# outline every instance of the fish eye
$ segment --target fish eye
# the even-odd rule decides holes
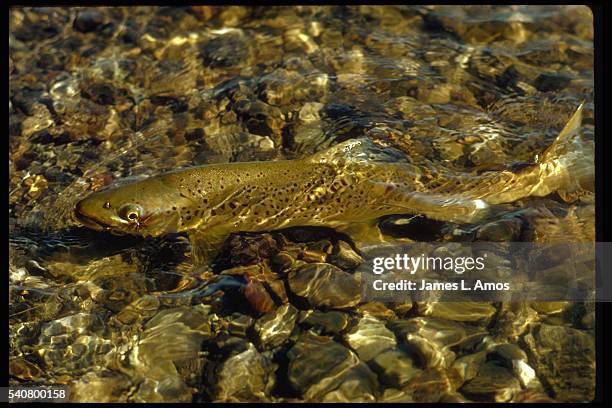
[[[106,202],[103,204],[103,208],[106,209],[107,209],[111,208],[111,204],[110,202]]]
[[[137,222],[140,218],[142,213],[142,209],[140,206],[132,204],[127,204],[121,208],[119,212],[119,216],[126,220],[130,222]]]

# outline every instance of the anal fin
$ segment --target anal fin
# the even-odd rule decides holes
[[[482,199],[465,198],[460,196],[446,195],[442,195],[434,193],[410,191],[405,191],[400,187],[394,184],[386,183],[374,183],[373,188],[381,191],[380,197],[381,203],[398,208],[398,213],[417,214],[422,214],[431,219],[459,223],[472,223],[481,220],[490,214],[490,206]]]
[[[223,243],[225,241],[226,235],[216,234],[205,231],[195,231],[190,233],[189,234],[189,238],[192,249],[192,259],[194,268],[202,268],[208,266],[210,266],[219,253]]]

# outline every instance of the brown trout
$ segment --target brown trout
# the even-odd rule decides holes
[[[392,214],[422,214],[432,219],[462,223],[470,223],[485,217],[493,205],[510,202],[529,196],[544,196],[556,191],[565,194],[585,190],[592,191],[594,182],[593,143],[583,140],[579,133],[582,117],[582,104],[549,148],[531,163],[501,171],[478,174],[455,174],[438,169],[424,168],[401,159],[392,148],[381,148],[366,138],[346,141],[305,159],[265,162],[246,162],[206,165],[168,173],[118,187],[96,192],[77,203],[75,213],[78,220],[87,227],[146,236],[158,236],[169,233],[186,232],[190,234],[195,264],[202,263],[223,241],[230,233],[241,231],[267,231],[299,226],[326,226],[345,232],[355,240],[357,232],[373,227],[379,217]]]

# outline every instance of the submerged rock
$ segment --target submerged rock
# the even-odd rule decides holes
[[[478,370],[478,374],[461,388],[461,392],[476,400],[503,402],[509,401],[521,388],[518,380],[508,369],[496,365],[492,363],[486,363]]]
[[[209,309],[201,307],[179,307],[171,309],[162,310],[147,322],[137,344],[132,350],[129,356],[129,360],[133,377],[138,380],[140,384],[136,393],[131,396],[134,402],[154,401],[158,402],[179,401],[187,402],[191,401],[196,390],[187,385],[185,375],[181,375],[176,368],[187,360],[199,360],[203,358],[200,353],[202,342],[210,337]],[[202,365],[196,364],[192,368],[199,369]]]
[[[221,402],[254,402],[267,400],[272,389],[275,383],[275,378],[274,371],[276,367],[266,355],[259,353],[253,344],[249,343],[247,350],[233,356],[226,360],[220,369],[218,376],[217,391],[215,400]]]
[[[428,369],[415,376],[404,389],[411,393],[415,402],[426,403],[439,402],[447,395],[453,391],[452,384],[445,372],[439,369]]]
[[[542,389],[542,385],[536,375],[535,371],[530,365],[526,354],[518,345],[509,343],[490,345],[488,348],[487,360],[494,362],[507,368],[511,369],[515,376],[520,382],[522,387],[534,389]]]
[[[349,270],[353,269],[357,267],[363,262],[363,258],[356,252],[353,249],[347,242],[343,241],[338,241],[337,245],[335,245],[332,253],[329,258],[329,262],[340,268],[344,270]]]
[[[44,363],[45,370],[52,372],[58,371],[63,372],[67,370],[81,371],[89,367],[103,362],[108,354],[113,352],[115,348],[110,339],[104,337],[106,324],[98,314],[82,312],[64,317],[42,324],[40,328],[39,342],[36,346],[37,352]]]
[[[386,328],[384,322],[379,320],[372,316],[366,315],[359,320],[355,328],[348,333],[345,337],[347,343],[358,355],[361,360],[367,362],[385,350],[396,348],[397,344],[394,333]]]
[[[330,337],[318,336],[307,332],[301,336],[287,354],[289,359],[288,378],[291,386],[301,393],[306,401],[331,402],[369,402],[374,401],[378,391],[376,376],[353,352],[334,341]]]
[[[260,318],[255,324],[255,331],[256,331],[261,345],[267,348],[272,348],[280,345],[291,335],[298,317],[298,310],[290,304],[285,304],[277,309],[274,313],[267,314]]]
[[[544,324],[532,325],[530,332],[523,337],[527,347],[530,359],[543,384],[550,388],[556,401],[571,402],[583,402],[590,401],[594,398],[595,386],[595,345],[594,338],[587,332],[563,326],[555,326]]]
[[[404,343],[419,356],[421,365],[425,368],[448,367],[455,359],[455,353],[450,347],[459,346],[463,343],[473,342],[486,334],[485,330],[455,322],[438,318],[428,317],[417,317],[412,319],[400,319],[390,323],[390,327],[396,334],[400,340]]]
[[[395,348],[393,349],[388,349],[377,355],[368,363],[373,371],[377,373],[382,384],[386,386],[401,388],[422,372],[422,370],[417,368],[412,358],[407,353],[399,349]]]
[[[100,373],[94,372],[89,372],[76,380],[71,386],[71,393],[70,397],[71,401],[102,403],[122,403],[129,402],[129,393],[130,389],[133,385],[129,377],[121,373],[105,371]]]
[[[394,403],[410,403],[414,402],[410,393],[396,389],[392,388],[387,388],[377,402]]]
[[[487,323],[496,312],[496,308],[489,303],[481,302],[433,302],[425,304],[419,304],[419,309],[423,315],[430,316],[457,321]]]
[[[38,380],[42,377],[43,373],[41,369],[37,365],[30,361],[22,357],[15,357],[10,359],[9,360],[9,372],[10,376],[26,381],[33,381]]]
[[[487,355],[487,351],[481,351],[476,353],[465,355],[456,359],[450,368],[450,373],[451,379],[455,382],[458,387],[471,380],[477,375],[481,367],[486,361]]]
[[[299,266],[289,273],[288,278],[289,288],[294,294],[304,298],[313,306],[318,307],[345,308],[355,306],[360,302],[361,296],[361,292],[360,279],[356,276],[348,273],[332,265],[323,263],[316,263]]]
[[[334,311],[324,312],[316,310],[309,310],[307,311],[300,311],[299,319],[299,323],[307,328],[311,328],[316,332],[320,334],[338,334],[342,332],[347,328],[349,321],[349,317],[346,312]]]

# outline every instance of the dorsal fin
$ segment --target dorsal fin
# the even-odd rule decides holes
[[[360,138],[358,139],[351,139],[338,144],[315,154],[309,158],[310,161],[321,163],[337,163],[342,161],[361,162],[406,162],[406,155],[398,150],[390,147],[382,147],[376,144],[371,140],[367,138]]]

